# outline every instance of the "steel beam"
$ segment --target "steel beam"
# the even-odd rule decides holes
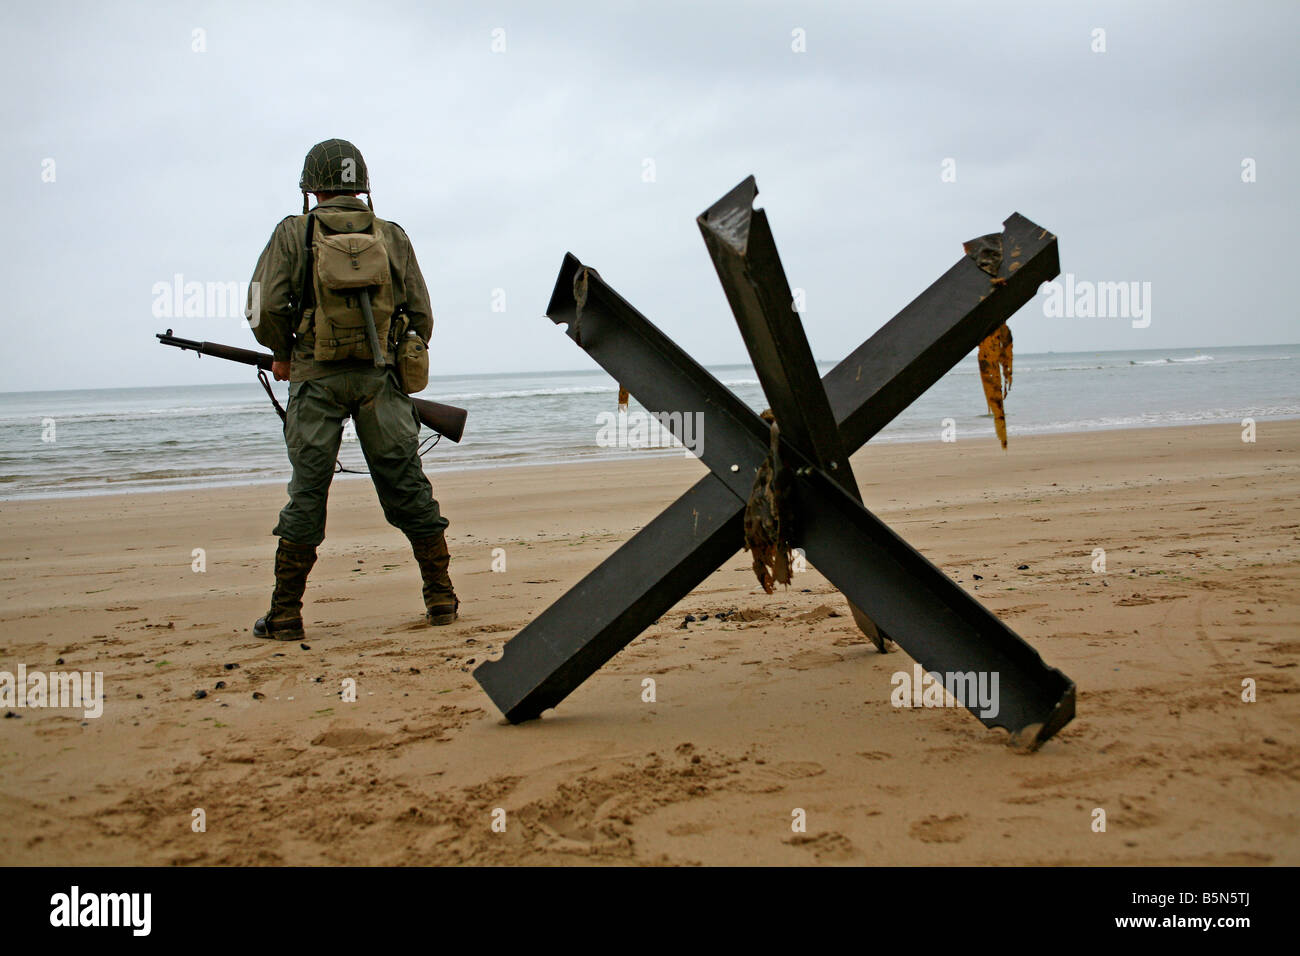
[[[532,621],[505,645],[502,658],[477,666],[473,675],[508,720],[514,723],[536,718],[547,708],[553,707],[733,555],[743,537],[743,507],[726,487],[708,474]]]
[[[824,383],[845,447],[855,449],[861,447],[1035,296],[1040,285],[1055,278],[1060,271],[1056,236],[1015,212],[1005,222],[1000,241],[1005,253],[996,278],[981,270],[970,256],[963,256],[951,268],[825,376]]]
[[[763,210],[751,208],[758,191],[752,175],[696,219],[742,336],[782,436],[818,464],[833,470],[833,474],[847,490],[857,490],[826,394],[802,325],[793,309],[793,297]]]
[[[782,437],[816,465],[824,469],[855,499],[862,500],[801,322],[794,315],[793,297],[764,211],[752,208],[758,190],[752,175],[698,217],[697,222]],[[859,628],[882,654],[887,650],[889,637],[864,611],[850,601],[850,610]]]
[[[553,321],[568,323],[568,334],[653,411],[703,412],[705,425],[702,458],[713,471],[510,641],[500,661],[483,663],[474,675],[510,721],[530,719],[558,702],[735,552],[742,539],[742,516],[753,473],[766,451],[766,426],[742,403],[573,256],[566,255],[548,311]],[[837,477],[832,479],[787,439],[782,453],[802,463],[797,488],[800,536],[814,562],[853,603],[868,605],[881,629],[900,628],[900,644],[929,670],[948,672],[993,667],[1006,676],[998,715],[975,714],[991,726],[1005,726],[1031,747],[1056,732],[1073,714],[1073,685],[985,609],[869,513]],[[822,380],[844,452],[855,450],[1033,296],[1039,284],[1058,274],[1055,237],[1015,214],[999,237],[1006,252],[1000,275],[990,276],[965,257]],[[789,388],[806,369],[767,366],[763,372],[786,377]],[[805,436],[826,431],[815,416],[805,418]],[[729,195],[740,212],[748,180]],[[825,482],[835,487],[839,496],[826,493]],[[811,447],[828,447],[821,436]]]
[[[794,477],[793,505],[799,515],[798,543],[804,547],[811,562],[846,598],[866,609],[873,621],[930,674],[965,675],[996,682],[995,706],[986,709],[974,698],[959,701],[986,726],[1007,728],[1016,744],[1033,750],[1075,716],[1075,685],[1064,673],[1045,664],[1038,652],[864,507],[821,470],[812,469]]]
[[[782,435],[782,458],[795,474],[796,498],[791,511],[798,517],[792,541],[805,549],[810,562],[928,672],[998,675],[999,707],[990,714],[974,700],[963,702],[986,725],[1006,727],[1019,741],[1033,747],[1073,715],[1074,686],[1062,673],[1046,666],[1030,646],[863,507],[859,500]],[[588,268],[575,273],[572,315],[557,307],[585,349],[649,408],[677,413],[671,421],[700,410],[705,414],[701,458],[733,496],[741,514],[756,470],[768,451],[767,427],[754,413]],[[649,586],[650,604],[665,611],[664,599],[677,590],[665,582]],[[674,565],[651,550],[650,575]],[[602,593],[601,580],[581,589],[586,597]],[[562,626],[575,630],[576,621],[560,619]],[[826,481],[836,486],[837,495],[826,492]],[[733,537],[728,557],[739,542]]]

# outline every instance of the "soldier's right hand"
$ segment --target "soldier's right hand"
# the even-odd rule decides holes
[[[271,368],[275,381],[287,381],[290,376],[290,361],[273,361]]]

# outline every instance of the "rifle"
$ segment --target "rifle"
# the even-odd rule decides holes
[[[259,379],[281,418],[285,420],[285,412],[274,395],[266,375],[274,359],[271,353],[176,337],[169,328],[166,333],[155,335],[161,344],[194,351],[200,356],[207,355],[257,367]],[[467,413],[465,409],[433,401],[411,397],[415,413],[420,423],[455,443],[459,443],[463,435]]]

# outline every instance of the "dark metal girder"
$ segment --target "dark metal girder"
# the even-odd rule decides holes
[[[1004,726],[1021,742],[1033,747],[1073,715],[1073,684],[1060,672],[1048,667],[1028,644],[862,506],[858,499],[781,435],[782,458],[794,474],[796,494],[790,510],[797,518],[791,540],[804,548],[810,561],[843,593],[928,672],[999,674],[999,710],[986,715],[974,700],[964,702],[976,717],[990,726]],[[575,272],[573,299],[552,300],[554,320],[567,322],[570,335],[649,409],[684,414],[704,411],[702,459],[731,492],[743,512],[755,470],[768,451],[767,427],[753,412],[587,267]],[[674,588],[651,588],[659,607]],[[671,566],[652,552],[652,570]],[[835,495],[827,493],[826,483],[835,485]]]
[[[707,372],[699,371],[717,387],[709,391],[718,401],[706,410],[706,420],[721,424],[717,443],[708,439],[713,429],[706,425],[704,446],[711,458],[737,463],[737,472],[726,471],[735,486],[707,475],[506,643],[501,659],[482,663],[473,675],[510,722],[532,719],[556,704],[734,554],[743,539],[743,470],[751,478],[763,455],[754,460],[742,435],[748,430],[761,442],[768,429],[746,405]],[[638,401],[654,410],[680,409],[671,396],[693,390],[690,373],[676,362],[678,348],[648,321],[625,323],[618,317],[637,311],[571,254],[566,254],[546,313],[558,324],[567,324],[567,334],[617,378],[620,368],[640,380],[644,369],[655,385],[639,390]],[[710,404],[701,398],[699,410]]]
[[[748,405],[703,368],[611,287],[596,272],[568,254],[546,314],[555,322],[567,325],[567,334],[616,380],[626,387],[650,413],[667,415],[666,425],[679,440],[698,439],[694,452],[741,501],[747,500],[756,470],[766,456],[769,428]],[[703,414],[703,429],[699,435],[686,435],[684,415]]]
[[[749,459],[744,446],[765,435],[763,423],[701,368],[706,382],[706,423],[715,411],[738,427],[723,428],[727,446],[720,458],[734,457],[737,468],[708,475],[509,642],[501,660],[482,664],[474,674],[510,721],[530,719],[559,701],[732,554],[740,542],[745,488],[734,480]],[[845,446],[852,451],[931,385],[1030,298],[1040,284],[1059,272],[1054,237],[1017,214],[1006,222],[1003,274],[992,280],[966,257],[826,376],[824,382]],[[597,299],[591,298],[593,272],[567,254],[547,313],[555,320],[569,322],[569,335],[591,353],[593,346],[609,358],[619,351],[601,342],[603,323],[608,337],[610,305],[636,311],[597,279]],[[934,573],[926,588],[954,588],[978,611],[965,614],[997,620],[899,539],[904,550],[893,556],[887,537],[898,538],[862,508],[857,518],[880,541],[878,561],[923,570],[917,560]],[[634,330],[656,366],[678,381],[687,380],[673,364],[676,347],[644,318]],[[1062,693],[1036,732],[1040,742],[1070,718],[1072,691],[1068,710]],[[633,389],[642,403],[654,411],[683,406],[669,395],[653,402],[653,381],[648,389]],[[820,560],[838,578],[862,573],[845,567],[833,542]],[[706,432],[705,448],[716,458],[717,426]],[[887,416],[863,407],[865,402],[896,409]],[[811,508],[811,528],[816,541],[819,511]],[[860,585],[847,581],[846,596],[853,600]],[[601,362],[618,377],[614,360]],[[931,333],[918,340],[917,325]],[[922,648],[924,635],[909,642]]]
[[[800,319],[795,312],[792,293],[764,211],[752,208],[758,192],[754,178],[750,176],[696,219],[783,439],[801,451],[812,463],[824,469],[857,501],[862,498]],[[861,608],[850,602],[853,619],[881,653],[886,652],[888,636]]]
[[[527,625],[506,644],[501,659],[480,664],[473,675],[508,720],[516,722],[537,718],[545,709],[553,707],[734,554],[743,535],[743,509],[737,509],[735,495],[708,474]]]
[[[758,188],[750,176],[696,219],[767,400],[785,439],[818,464],[833,470],[846,489],[856,488],[825,391],[799,317],[794,311],[792,294],[763,210],[752,209]]]
[[[975,699],[959,701],[986,726],[1007,728],[1017,745],[1034,749],[1074,717],[1075,684],[1060,671],[1045,664],[1036,650],[889,528],[820,469],[813,468],[794,476],[793,508],[800,517],[796,541],[804,547],[811,562],[845,597],[867,610],[872,620],[929,673],[985,675],[987,681],[997,680],[996,707],[986,712]]]
[[[823,382],[845,446],[852,451],[861,447],[1036,295],[1039,286],[1060,274],[1056,236],[1015,212],[1005,221],[1001,241],[1005,253],[996,278],[981,270],[970,256],[965,256],[827,374]]]

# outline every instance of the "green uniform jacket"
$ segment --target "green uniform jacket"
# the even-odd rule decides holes
[[[374,367],[370,360],[317,361],[313,356],[312,330],[298,328],[307,223],[307,215],[288,216],[279,223],[258,260],[252,280],[256,294],[250,290],[249,320],[258,341],[271,350],[277,361],[291,360],[290,381],[304,381],[355,368]],[[357,197],[342,196],[318,204],[312,212],[338,231],[367,231],[372,223],[383,235],[390,261],[395,305],[405,305],[411,327],[428,343],[434,324],[426,287],[409,238],[399,225],[379,218]],[[385,342],[388,363],[392,363],[392,351]]]

